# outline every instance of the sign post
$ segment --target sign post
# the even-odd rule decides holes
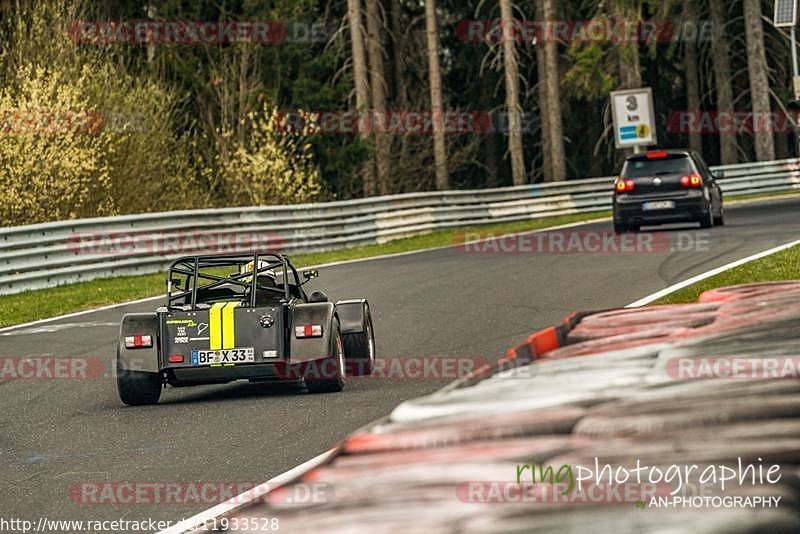
[[[800,98],[800,77],[798,74],[798,61],[796,47],[796,32],[797,6],[797,0],[775,0],[774,9],[773,25],[777,28],[782,28],[786,27],[790,28],[790,43],[792,67],[792,90],[793,100],[796,101]],[[800,132],[798,132],[797,113],[795,112],[793,118],[795,125],[795,145],[799,155],[800,153]]]
[[[775,0],[774,9],[773,25],[777,28],[782,28],[786,27],[790,28],[790,41],[793,81],[793,99],[799,99],[798,88],[800,82],[798,79],[798,64],[796,48],[796,31],[795,33],[797,10],[797,0]]]
[[[621,149],[632,147],[638,153],[641,147],[657,144],[652,91],[650,87],[626,90],[616,91],[610,93],[615,144],[616,148]]]

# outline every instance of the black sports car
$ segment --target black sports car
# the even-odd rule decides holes
[[[229,382],[240,379],[255,381],[302,381],[311,392],[334,392],[343,390],[345,374],[370,374],[376,354],[369,304],[364,298],[331,303],[321,290],[306,294],[302,286],[317,275],[316,270],[303,271],[303,281],[286,255],[265,254],[190,256],[173,261],[168,272],[166,305],[151,313],[126,313],[121,322],[117,355],[117,387],[122,402],[129,405],[155,404],[164,385],[181,386]]]

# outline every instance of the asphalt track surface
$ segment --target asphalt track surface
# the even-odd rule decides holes
[[[309,395],[293,387],[245,383],[165,390],[159,406],[126,408],[118,401],[114,379],[108,377],[84,380],[9,380],[0,383],[0,517],[28,519],[153,519],[178,520],[211,507],[215,503],[181,504],[84,504],[70,495],[70,488],[82,482],[262,482],[328,449],[346,434],[386,414],[401,401],[431,392],[449,381],[432,379],[350,379],[343,394]],[[703,231],[691,225],[654,228],[667,234],[672,242],[700,239],[700,245],[686,250],[627,254],[469,253],[452,248],[323,268],[315,286],[326,289],[332,299],[365,296],[371,302],[379,356],[476,358],[493,360],[532,331],[555,322],[574,309],[598,309],[622,306],[671,284],[735,260],[796,239],[800,232],[800,198],[727,207],[726,226]],[[111,368],[118,321],[126,311],[152,311],[156,301],[96,312],[0,334],[0,357],[43,356],[100,358]],[[610,221],[583,225],[573,230],[610,232]]]

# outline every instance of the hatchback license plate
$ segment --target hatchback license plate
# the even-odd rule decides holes
[[[643,210],[650,211],[650,210],[673,209],[675,205],[674,201],[652,201],[643,203]]]
[[[254,348],[249,347],[247,348],[221,349],[219,350],[200,350],[192,351],[192,365],[197,366],[223,364],[233,364],[254,362]]]

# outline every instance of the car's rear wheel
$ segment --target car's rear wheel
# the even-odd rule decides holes
[[[711,228],[714,224],[714,220],[711,203],[709,203],[707,211],[701,218],[699,222],[701,228]]]
[[[724,226],[724,208],[722,204],[720,204],[719,212],[718,216],[714,218],[714,225],[720,226]]]
[[[322,368],[317,372],[308,374],[305,379],[305,383],[309,392],[314,393],[323,393],[338,392],[344,390],[345,360],[345,353],[338,319],[334,319],[332,325],[331,342],[331,346],[328,357],[322,363]]]
[[[371,316],[367,307],[366,320],[364,332],[342,335],[347,366],[347,374],[357,376],[370,375],[373,369],[375,360],[375,344]]]
[[[124,404],[132,406],[149,405],[156,404],[160,397],[162,386],[161,376],[157,373],[131,370],[126,368],[120,357],[118,349],[116,362],[117,374],[117,388],[120,399]]]

